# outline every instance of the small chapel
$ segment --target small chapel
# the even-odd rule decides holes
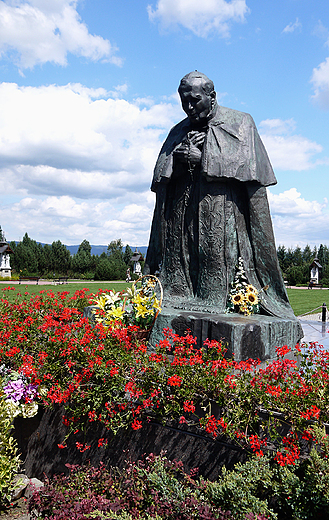
[[[13,252],[8,243],[2,240],[1,242],[0,240],[0,278],[4,278],[7,277],[11,278],[10,256]]]

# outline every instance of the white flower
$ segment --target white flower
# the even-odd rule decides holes
[[[22,413],[23,418],[30,418],[36,415],[38,411],[38,404],[34,401],[29,403],[23,404],[21,405]]]
[[[10,400],[6,400],[6,405],[8,413],[8,414],[11,418],[12,419],[20,414],[20,407],[19,403],[14,402]]]

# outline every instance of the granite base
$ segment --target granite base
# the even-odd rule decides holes
[[[300,325],[297,319],[287,319],[262,315],[245,316],[237,314],[215,314],[193,311],[182,311],[172,308],[163,308],[154,325],[149,342],[153,346],[163,339],[163,329],[168,327],[178,334],[183,336],[187,329],[191,331],[192,335],[197,337],[197,347],[201,347],[206,338],[225,342],[227,346],[227,356],[234,356],[237,361],[244,360],[249,358],[258,359],[262,361],[276,359],[276,347],[286,345],[292,348],[301,340]]]

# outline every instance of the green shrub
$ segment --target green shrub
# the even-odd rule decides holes
[[[10,501],[12,493],[15,488],[13,480],[19,468],[20,462],[19,456],[17,454],[17,445],[15,439],[11,436],[12,426],[12,418],[10,417],[2,389],[2,381],[0,377],[0,509],[6,507]]]
[[[325,441],[321,441],[317,448],[313,449],[307,459],[297,461],[294,465],[281,467],[268,456],[252,458],[243,464],[238,463],[232,471],[228,471],[224,468],[221,475],[216,482],[207,482],[206,495],[210,503],[225,510],[230,510],[236,520],[243,520],[248,513],[263,515],[270,519],[287,520],[327,520],[329,516],[329,476],[328,447],[324,446]]]
[[[206,494],[209,501],[217,507],[231,511],[235,520],[245,519],[247,513],[252,513],[266,516],[271,519],[277,519],[277,516],[269,506],[267,499],[273,476],[268,457],[253,457],[244,464],[238,463],[233,471],[227,471],[225,467],[222,470],[222,474],[216,482],[208,482]]]

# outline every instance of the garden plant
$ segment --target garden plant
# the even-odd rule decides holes
[[[163,338],[151,353],[144,342],[135,340],[138,326],[115,320],[111,324],[93,323],[82,317],[82,308],[100,297],[81,290],[71,297],[68,292],[41,291],[27,299],[22,296],[10,302],[5,289],[0,305],[0,326],[1,404],[7,415],[0,416],[2,422],[18,413],[27,415],[40,406],[53,408],[60,405],[64,407],[63,421],[68,431],[57,448],[63,450],[74,432],[84,432],[98,424],[115,433],[124,428],[141,429],[146,421],[169,422],[211,438],[224,438],[246,450],[250,460],[231,471],[223,471],[221,478],[213,483],[185,474],[181,467],[177,486],[170,496],[170,505],[161,510],[156,482],[140,477],[144,464],[162,464],[165,471],[175,471],[164,456],[128,466],[119,476],[103,467],[72,469],[70,477],[58,477],[47,485],[47,493],[33,499],[35,509],[38,499],[41,518],[64,519],[55,503],[62,486],[74,486],[79,501],[79,479],[91,478],[92,472],[106,472],[92,492],[87,510],[69,518],[148,518],[168,519],[256,518],[259,514],[266,518],[293,519],[320,518],[329,506],[328,484],[329,472],[327,459],[329,452],[326,424],[329,418],[328,384],[329,370],[329,354],[316,344],[296,346],[294,351],[285,346],[277,347],[277,359],[262,368],[258,360],[237,361],[227,357],[225,344],[206,340],[202,349],[195,349],[196,340],[189,334],[181,337],[166,329]],[[137,498],[131,498],[125,479],[129,479],[128,467],[135,472]],[[76,448],[83,452],[91,447],[85,443],[76,442]],[[75,507],[72,492],[67,497],[68,507]],[[2,503],[6,502],[8,492],[0,490]],[[107,443],[106,436],[97,440],[100,447]],[[179,486],[187,486],[185,496]],[[6,453],[1,443],[1,456]]]

